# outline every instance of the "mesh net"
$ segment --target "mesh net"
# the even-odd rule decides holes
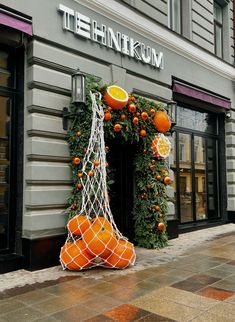
[[[64,245],[61,249],[60,256],[60,261],[63,269],[80,270],[97,266],[103,266],[109,268],[117,268],[122,269],[134,264],[136,258],[134,245],[127,240],[118,229],[115,223],[110,209],[106,177],[106,156],[103,124],[104,114],[102,105],[96,103],[96,95],[99,95],[98,99],[101,100],[101,94],[90,93],[92,101],[92,112],[93,110],[91,132],[89,142],[83,161],[81,174],[82,196],[82,205],[79,213],[69,220],[67,225],[68,231],[68,236]]]

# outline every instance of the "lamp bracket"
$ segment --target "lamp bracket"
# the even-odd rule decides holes
[[[63,130],[67,130],[68,128],[68,119],[72,119],[76,116],[82,111],[80,106],[77,106],[77,108],[75,112],[69,112],[68,108],[66,107],[63,108],[62,114]]]

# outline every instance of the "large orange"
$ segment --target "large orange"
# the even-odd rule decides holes
[[[125,107],[128,101],[128,95],[126,91],[120,87],[115,85],[110,85],[104,93],[103,96],[103,98],[106,104],[115,110],[120,110],[124,107]]]
[[[111,254],[111,253],[115,248],[117,245],[117,239],[116,239],[114,231],[109,229],[106,224],[101,224],[100,222],[96,222],[91,225],[89,229],[87,229],[83,235],[83,240],[84,244],[87,248],[87,249],[91,254],[102,257],[106,257]]]
[[[105,265],[109,267],[122,268],[124,268],[130,265],[130,264],[134,264],[136,258],[133,244],[125,240],[118,240],[118,245],[111,254],[110,256],[105,259]]]
[[[67,225],[68,230],[71,234],[76,235],[77,235],[81,236],[89,227],[91,223],[89,219],[86,217],[82,215],[77,215],[70,219]]]
[[[101,225],[99,226],[103,226],[108,230],[113,231],[113,228],[110,222],[105,217],[99,216],[97,217],[95,217],[92,221],[92,223],[97,224]]]
[[[62,248],[61,249],[60,256],[60,260],[63,266],[69,269],[70,270],[79,270],[87,268],[91,266],[92,266],[92,260],[94,256],[87,252],[86,248],[83,243],[82,240],[78,240],[75,242],[66,242]]]
[[[154,124],[157,130],[158,131],[163,133],[169,131],[169,130],[171,127],[171,122],[169,117],[165,111],[157,111],[155,114],[153,121]]]
[[[160,158],[165,158],[169,156],[171,149],[171,144],[168,138],[163,134],[157,134],[153,139],[151,143],[151,148],[155,157]]]

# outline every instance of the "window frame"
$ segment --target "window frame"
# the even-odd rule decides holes
[[[223,25],[224,20],[223,13],[223,6],[216,1],[213,2],[214,8],[215,6],[215,5],[221,9],[222,17],[222,22],[218,21],[215,16],[214,12],[213,12],[214,30],[214,51],[216,56],[222,59],[223,59],[224,53],[223,32],[224,34]],[[219,27],[221,31],[221,40],[220,38],[221,46],[221,57],[217,52],[217,46],[218,40],[216,36],[216,27]]]
[[[179,28],[180,30],[178,31],[174,29],[174,25],[175,17],[174,13],[173,6],[175,0],[168,0],[168,26],[170,29],[178,34],[182,35],[183,34],[183,30],[182,17],[183,19],[182,11],[183,9],[182,4],[182,0],[178,0],[180,4],[180,15]]]

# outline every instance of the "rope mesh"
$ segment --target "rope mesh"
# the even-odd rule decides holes
[[[96,103],[96,95],[99,95],[98,99],[101,100],[101,94],[90,93],[92,104],[92,122],[90,138],[86,152],[83,161],[81,181],[82,187],[82,205],[79,213],[74,216],[67,224],[68,234],[66,241],[60,252],[60,261],[63,269],[80,270],[97,266],[103,266],[109,268],[125,268],[130,265],[134,265],[136,257],[133,244],[129,242],[127,238],[122,235],[115,223],[110,208],[106,180],[106,156],[103,124],[104,114],[102,105]]]

